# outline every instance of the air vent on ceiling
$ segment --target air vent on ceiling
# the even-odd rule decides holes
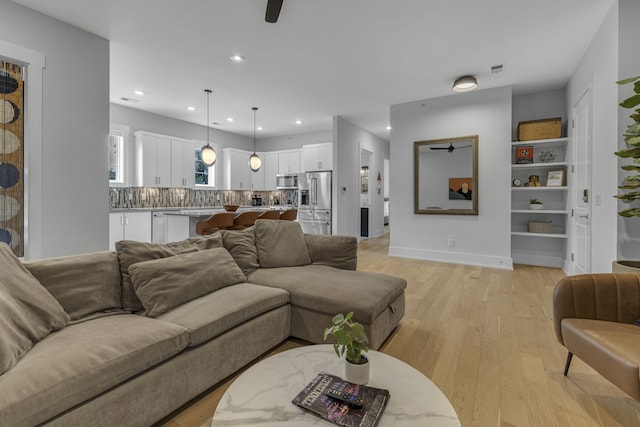
[[[140,102],[140,100],[132,98],[124,97],[122,97],[119,99],[125,102],[129,102],[134,103]]]
[[[502,72],[504,69],[504,65],[502,64],[498,64],[500,65],[495,65],[491,67],[491,72],[492,74],[496,74]]]

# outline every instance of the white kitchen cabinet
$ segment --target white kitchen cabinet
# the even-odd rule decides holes
[[[115,250],[115,242],[122,240],[131,240],[145,242],[151,242],[152,238],[151,230],[152,228],[151,212],[147,211],[143,212],[124,211],[122,212],[113,212],[109,214],[109,250]]]
[[[171,139],[155,134],[139,131],[135,133],[136,161],[136,176],[135,185],[146,187],[171,187]]]
[[[320,144],[304,145],[302,152],[302,168],[304,172],[321,171],[327,171],[332,170],[332,153],[333,155],[332,143],[324,143]]]
[[[250,175],[251,177],[251,189],[255,191],[266,191],[265,184],[265,160],[264,153],[255,153],[258,155],[262,162],[260,169],[256,172],[251,171]]]
[[[278,163],[279,164],[278,171],[279,174],[286,174],[297,173],[301,172],[301,154],[302,150],[285,150],[279,152]]]
[[[188,188],[194,188],[195,184],[195,153],[197,148],[195,144],[190,142],[177,140],[171,140],[171,187]]]
[[[276,177],[278,173],[279,152],[269,152],[264,154],[263,162],[264,176],[264,189],[267,191],[271,191],[276,190]]]
[[[251,190],[251,171],[248,164],[249,158],[252,152],[230,148],[223,148],[224,161],[224,168],[223,173],[224,177],[223,182],[223,188],[226,190]]]

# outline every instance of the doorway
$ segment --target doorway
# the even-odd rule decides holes
[[[573,127],[572,131],[574,152],[573,196],[571,198],[572,215],[571,220],[571,274],[582,274],[591,272],[591,183],[592,145],[592,101],[591,88],[588,88],[573,107],[572,111]]]
[[[371,217],[372,213],[371,198],[370,172],[372,160],[373,152],[362,148],[360,150],[359,181],[359,192],[360,232],[360,238],[369,238],[372,224]]]

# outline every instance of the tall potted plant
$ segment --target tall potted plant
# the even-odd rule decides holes
[[[631,206],[619,212],[619,215],[626,217],[640,217],[640,208],[638,203],[633,203],[640,200],[640,108],[636,108],[640,105],[640,76],[638,76],[616,82],[620,85],[633,84],[633,88],[634,94],[620,103],[621,107],[635,110],[631,115],[632,122],[627,128],[623,135],[627,147],[614,153],[619,157],[625,159],[632,159],[632,164],[625,164],[621,166],[622,170],[630,173],[624,179],[622,183],[618,188],[623,190],[623,194],[619,194],[615,196],[623,202]],[[615,261],[613,271],[628,271],[640,268],[640,262],[636,261]]]
[[[366,384],[369,379],[369,360],[363,353],[368,351],[368,338],[364,329],[363,325],[352,320],[354,313],[350,312],[346,315],[338,314],[332,318],[332,325],[324,329],[324,340],[326,341],[329,335],[333,335],[335,339],[333,346],[336,353],[340,358],[345,357],[345,379],[350,382],[357,384]]]

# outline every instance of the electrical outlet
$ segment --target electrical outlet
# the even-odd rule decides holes
[[[455,239],[448,239],[448,247],[455,247]]]

